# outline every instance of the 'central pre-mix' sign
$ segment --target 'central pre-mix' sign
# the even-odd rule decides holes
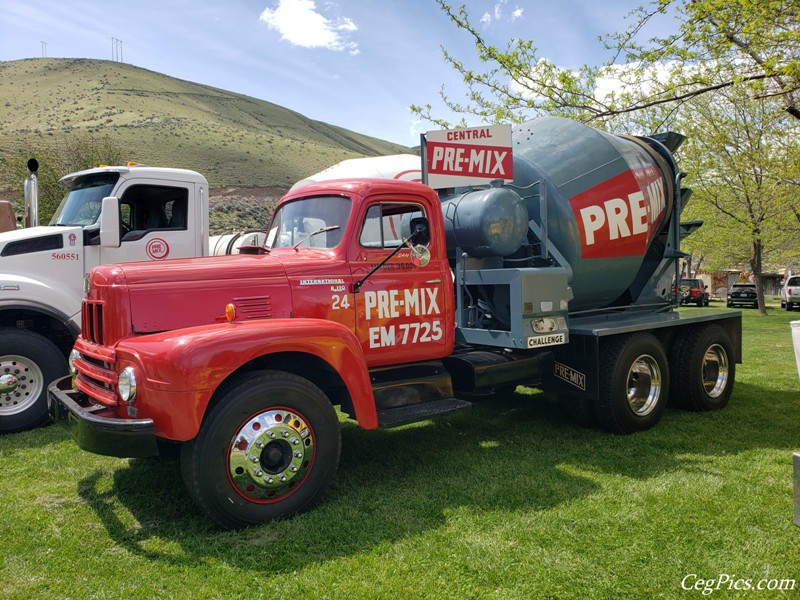
[[[426,132],[426,145],[428,186],[437,189],[487,183],[492,180],[500,179],[506,181],[513,181],[513,162],[511,138],[511,128],[509,124],[461,129]]]

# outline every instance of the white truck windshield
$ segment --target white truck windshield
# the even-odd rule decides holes
[[[50,225],[74,225],[87,226],[96,223],[100,215],[103,198],[110,195],[119,177],[119,173],[99,173],[76,178],[67,184],[67,191],[58,208],[50,221]]]

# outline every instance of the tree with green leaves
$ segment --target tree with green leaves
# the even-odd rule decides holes
[[[446,106],[456,113],[475,116],[486,122],[521,122],[539,114],[562,115],[590,122],[664,105],[675,109],[690,99],[733,86],[747,89],[753,97],[774,98],[792,118],[800,119],[800,4],[795,0],[655,0],[628,15],[629,26],[623,32],[609,34],[603,40],[610,57],[604,64],[583,66],[574,70],[562,68],[540,55],[532,40],[513,39],[502,49],[487,42],[464,5],[455,8],[442,0],[435,0],[451,21],[473,39],[481,68],[475,70],[443,47],[444,60],[460,74],[467,89],[465,101],[459,101],[442,89],[441,96]],[[676,18],[679,26],[674,34],[640,41],[649,24],[662,14]],[[412,106],[412,112],[440,126],[450,126],[427,105]],[[599,85],[605,77],[617,80],[616,91],[599,96]]]
[[[686,239],[685,248],[706,251],[706,260],[716,265],[746,263],[752,272],[758,295],[760,312],[764,312],[762,274],[771,267],[800,261],[800,231],[796,225],[795,215],[800,209],[800,187],[791,181],[797,177],[800,167],[797,162],[786,161],[789,155],[796,152],[800,126],[774,101],[753,98],[742,90],[732,88],[693,100],[690,110],[684,111],[681,121],[690,140],[684,152],[683,161],[691,165],[694,195],[688,215],[702,217],[706,224],[698,233]]]
[[[22,214],[24,202],[22,184],[28,173],[26,165],[29,158],[36,158],[39,164],[38,179],[39,201],[39,224],[46,224],[58,207],[65,193],[58,183],[61,177],[67,174],[101,165],[119,165],[126,153],[108,136],[99,136],[91,133],[67,135],[57,143],[43,143],[39,145],[18,150],[7,159],[8,167],[15,181],[19,182],[18,197],[15,203],[16,214]]]

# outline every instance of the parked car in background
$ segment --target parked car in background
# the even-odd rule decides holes
[[[789,277],[781,289],[781,307],[786,309],[787,311],[791,311],[795,305],[800,305],[800,275]]]
[[[681,304],[695,304],[698,306],[709,306],[709,294],[706,286],[701,279],[691,279],[685,278],[680,280],[679,292]]]
[[[727,307],[740,306],[748,306],[753,308],[757,308],[758,304],[755,284],[749,283],[735,283],[728,289],[727,300]]]

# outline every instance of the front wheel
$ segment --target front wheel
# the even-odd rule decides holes
[[[697,411],[718,410],[726,406],[732,394],[735,377],[735,360],[731,340],[725,329],[715,323],[701,328],[690,329],[677,341],[673,350],[671,363],[673,375],[672,400],[678,405],[688,409]]]
[[[650,333],[639,333],[618,338],[605,345],[601,362],[600,391],[597,404],[597,418],[602,426],[613,433],[628,434],[652,428],[661,418],[665,409],[669,385],[669,374],[666,356],[661,342]]]
[[[244,377],[225,388],[204,421],[198,436],[181,449],[181,465],[184,481],[195,502],[214,522],[227,529],[244,527],[291,516],[310,509],[319,502],[332,481],[338,466],[341,442],[338,417],[329,400],[317,386],[302,377],[279,371],[266,371]]]
[[[12,328],[0,328],[0,433],[9,433],[27,430],[46,423],[48,419],[47,396],[47,386],[51,382],[67,373],[66,359],[56,345],[46,338],[31,331]]]

